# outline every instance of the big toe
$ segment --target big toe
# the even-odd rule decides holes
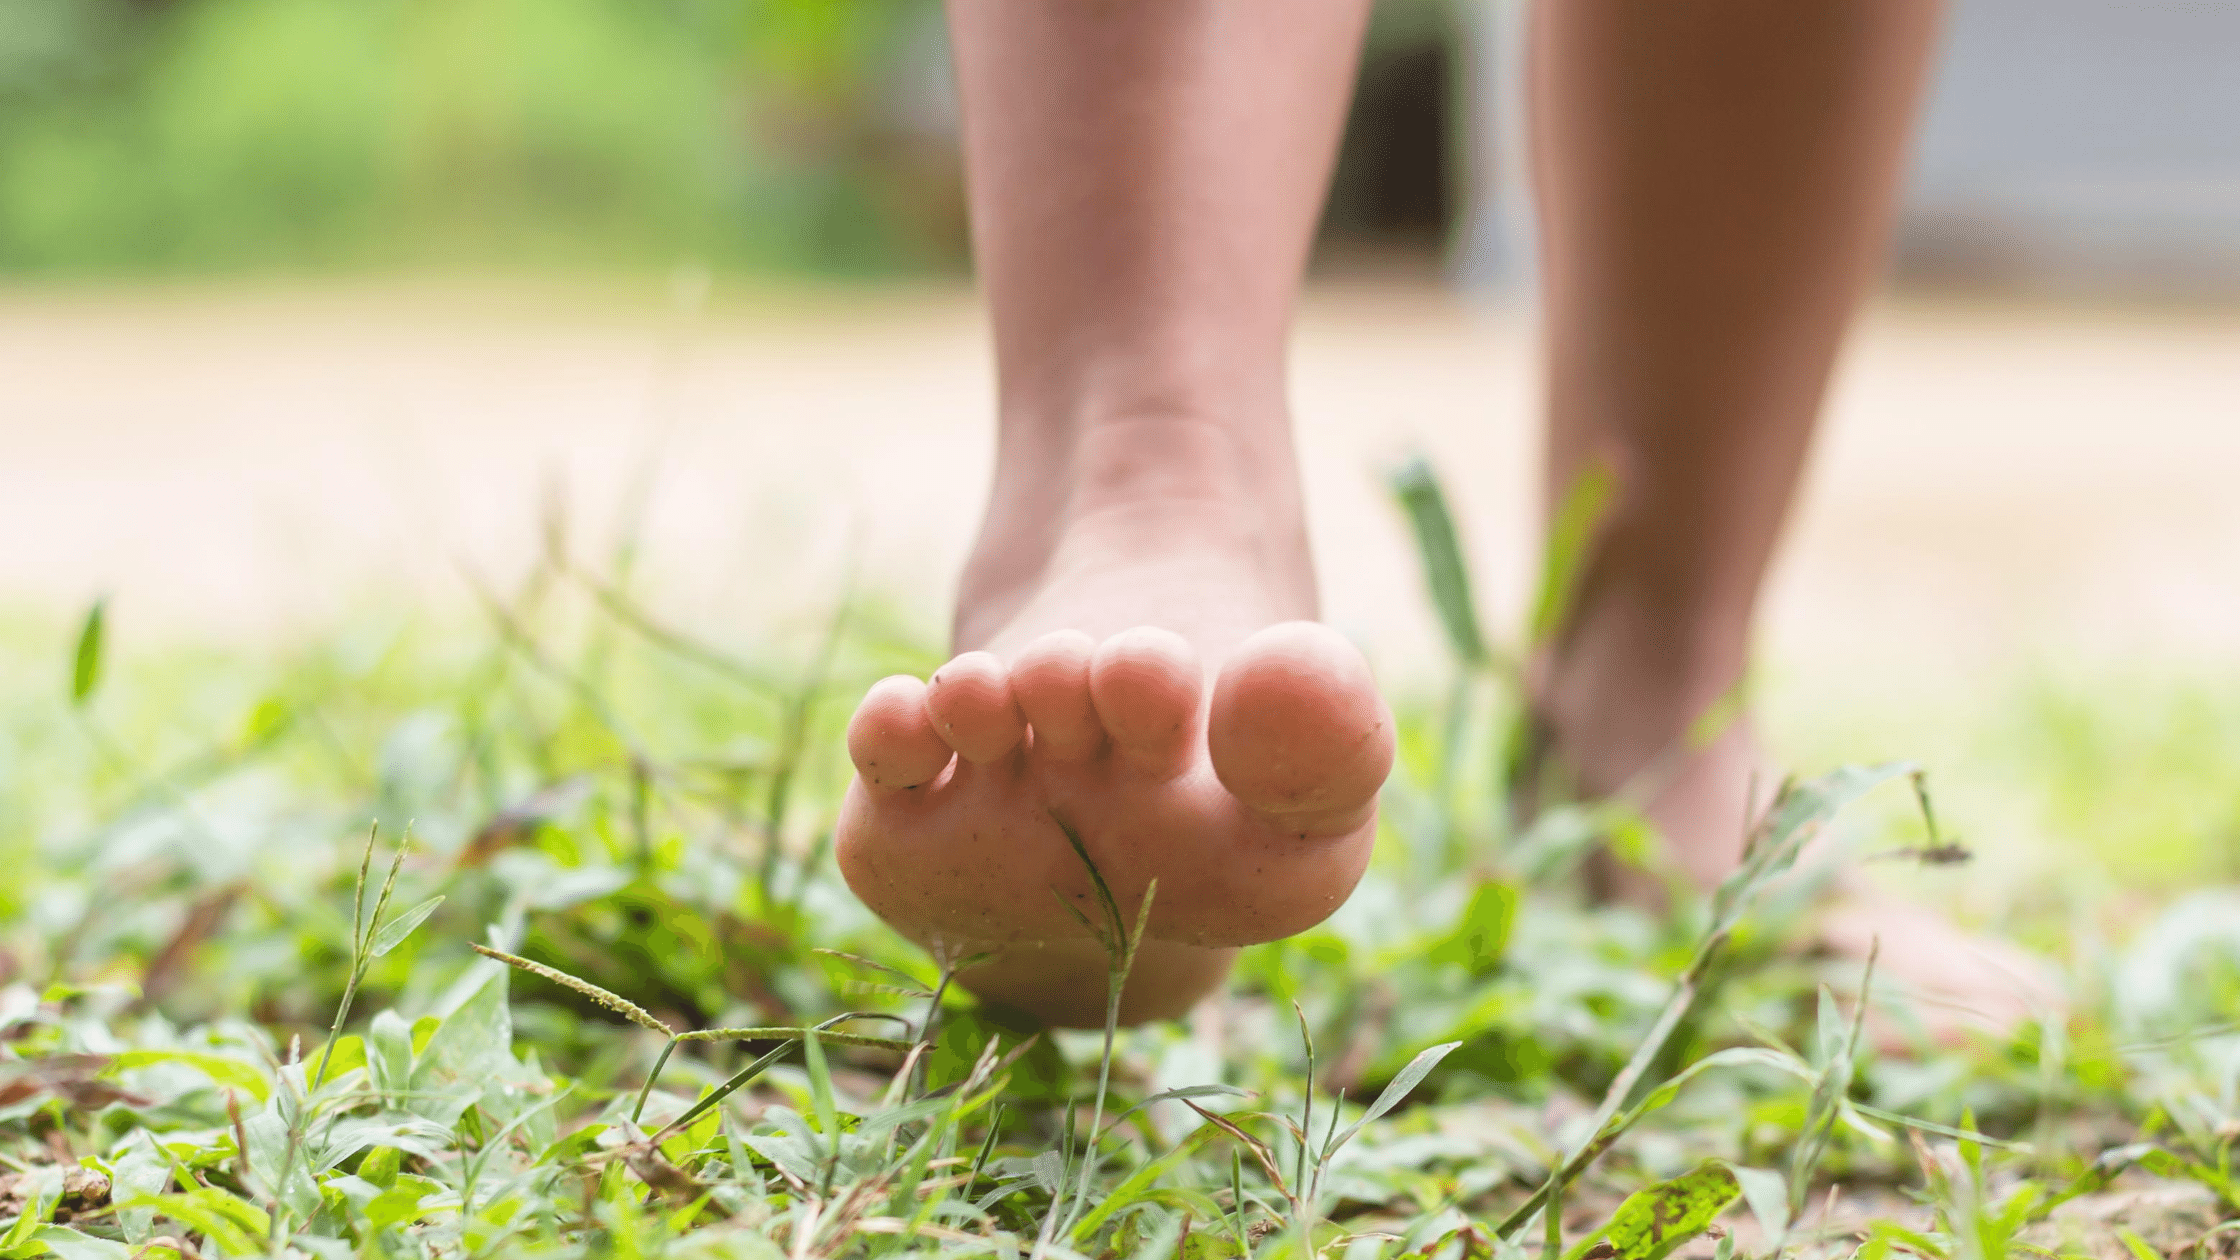
[[[1228,791],[1247,807],[1300,825],[1345,828],[1358,824],[1386,779],[1394,757],[1394,724],[1360,652],[1340,634],[1318,623],[1296,621],[1271,626],[1248,638],[1222,668],[1212,698],[1207,746],[1215,770]]]

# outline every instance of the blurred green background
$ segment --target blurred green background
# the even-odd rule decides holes
[[[965,220],[941,10],[937,4],[748,0],[13,0],[0,6],[0,270],[24,275],[396,268],[638,267],[688,260],[719,268],[838,275],[962,269]],[[1441,58],[1449,42],[1446,4],[1386,6],[1372,43],[1364,105],[1388,125],[1357,128],[1333,219],[1415,243],[1431,241],[1445,220]]]
[[[940,10],[931,5],[691,0],[14,0],[0,7],[0,267],[19,272],[97,272],[385,266],[668,263],[685,254],[712,264],[844,272],[949,263],[958,255],[961,213],[950,140],[923,127],[946,84],[913,84],[937,68]]]

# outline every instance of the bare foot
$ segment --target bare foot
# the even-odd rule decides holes
[[[2045,961],[2009,942],[1968,933],[1943,914],[1854,880],[1847,882],[1820,915],[1819,944],[1839,958],[1862,960],[1879,946],[1875,981],[1876,1005],[1887,1007],[1894,998],[1920,1030],[1936,1042],[1952,1044],[1972,1031],[2001,1036],[2010,1035],[2032,1019],[2060,1019],[2068,1004]],[[1909,1039],[1906,1020],[1878,1020],[1870,1025],[1885,1050],[1902,1050]]]
[[[880,681],[850,722],[849,748],[858,770],[840,817],[836,854],[850,886],[882,919],[944,957],[998,949],[997,959],[960,977],[973,991],[1059,1025],[1098,1026],[1105,1017],[1105,957],[1066,907],[1099,917],[1091,881],[1065,833],[1074,832],[1131,922],[1150,882],[1158,884],[1122,1018],[1175,1017],[1222,981],[1236,947],[1280,938],[1321,922],[1349,895],[1369,860],[1377,794],[1393,761],[1393,725],[1361,655],[1339,634],[1314,622],[1301,531],[1275,527],[1249,495],[1103,495],[1092,486],[1069,497],[1046,548],[1023,547],[1004,524],[1021,516],[1004,504],[1000,478],[997,504],[960,598],[959,654],[924,683],[903,675]],[[1205,433],[1174,421],[1125,440],[1159,439],[1169,459]]]
[[[1691,744],[1688,733],[1704,713],[1732,703],[1724,679],[1739,672],[1718,656],[1672,650],[1687,639],[1668,625],[1643,636],[1624,629],[1578,633],[1544,673],[1541,690],[1544,782],[1587,798],[1624,797],[1632,802],[1665,839],[1675,862],[1705,891],[1717,886],[1738,860],[1745,833],[1779,788],[1743,713]],[[1876,992],[1905,1004],[1915,1026],[1940,1042],[1954,1042],[1970,1031],[2010,1033],[2032,1018],[2060,1015],[2066,1004],[2045,962],[2010,943],[1969,933],[1940,912],[1884,892],[1855,870],[1840,873],[1817,918],[1815,946],[1836,959],[1862,964],[1879,943]],[[1661,881],[1604,857],[1590,871],[1601,896],[1652,904],[1665,893]],[[1904,1048],[1906,1021],[1876,1020],[1876,1038],[1887,1050]],[[1629,639],[1661,639],[1655,652],[1631,650]]]

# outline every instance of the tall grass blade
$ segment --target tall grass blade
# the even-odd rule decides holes
[[[1390,473],[1387,484],[1413,529],[1426,582],[1452,651],[1464,665],[1475,668],[1486,664],[1491,656],[1478,619],[1469,574],[1452,514],[1437,475],[1426,459],[1418,455]]]
[[[1552,643],[1569,618],[1585,568],[1592,541],[1608,510],[1616,488],[1615,474],[1607,463],[1595,463],[1584,469],[1566,489],[1552,517],[1542,551],[1540,578],[1527,627],[1527,648],[1538,649]]]
[[[90,700],[101,679],[104,651],[107,596],[96,599],[87,612],[76,641],[71,680],[71,700],[73,707],[82,707]]]
[[[1363,1127],[1389,1113],[1447,1056],[1463,1044],[1458,1040],[1431,1046],[1418,1053],[1393,1078],[1358,1120],[1325,1146],[1322,1157],[1326,1160],[1357,1135]]]

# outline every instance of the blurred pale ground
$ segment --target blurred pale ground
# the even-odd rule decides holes
[[[651,466],[645,568],[658,604],[677,619],[741,642],[827,606],[853,553],[865,588],[895,594],[936,634],[988,473],[990,374],[980,311],[966,287],[716,292],[694,317],[647,281],[635,293],[505,285],[13,290],[0,300],[0,499],[0,600],[53,615],[60,661],[66,616],[107,591],[121,645],[197,635],[258,638],[313,632],[380,609],[467,609],[463,567],[503,580],[532,557],[547,495],[564,497],[577,550],[603,558],[632,477]],[[2102,661],[2132,672],[2227,679],[2240,637],[2240,424],[2240,313],[2209,309],[1941,303],[1917,297],[1878,305],[1863,322],[1835,386],[1824,441],[1765,610],[1766,705],[1778,746],[1811,757],[1927,756],[1965,802],[1974,746],[1954,741],[2011,698],[2017,671]],[[1444,662],[1406,534],[1379,488],[1379,469],[1420,447],[1450,480],[1493,623],[1516,624],[1533,552],[1534,355],[1528,318],[1423,284],[1344,282],[1318,286],[1304,310],[1294,360],[1296,406],[1328,618],[1363,642],[1400,690],[1434,683]],[[2190,847],[2231,837],[2167,837]]]
[[[651,460],[648,552],[666,598],[742,625],[829,599],[851,537],[865,580],[937,618],[972,532],[989,467],[990,370],[978,306],[963,287],[717,294],[701,314],[579,289],[402,286],[296,290],[184,289],[159,294],[18,290],[0,297],[0,529],[0,597],[74,606],[111,591],[124,623],[257,632],[314,625],[361,607],[369,591],[410,602],[456,597],[461,564],[503,577],[532,553],[543,496],[564,494],[580,545],[603,547],[630,479]],[[1966,677],[2015,657],[2080,651],[2219,656],[2240,644],[2240,503],[2230,488],[2240,461],[2240,313],[1911,301],[1881,304],[1866,318],[1841,370],[1802,511],[1771,591],[1765,630],[1772,660],[1854,686]],[[1387,672],[1420,679],[1437,665],[1437,643],[1404,531],[1379,488],[1378,470],[1420,447],[1450,479],[1494,621],[1514,622],[1534,548],[1535,367],[1528,319],[1426,286],[1343,283],[1317,288],[1304,311],[1294,357],[1295,400],[1328,617],[1373,647]]]

